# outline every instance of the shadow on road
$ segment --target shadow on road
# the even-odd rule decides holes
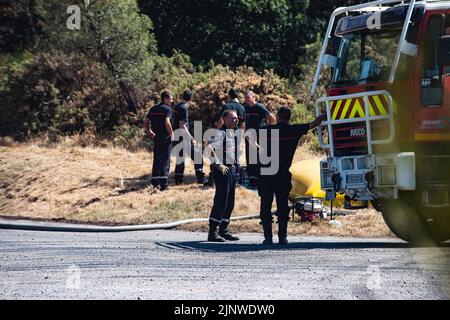
[[[252,251],[285,250],[300,250],[323,249],[343,249],[379,249],[414,248],[410,244],[402,242],[294,242],[281,246],[276,243],[272,245],[250,244],[245,244],[237,242],[217,243],[213,243],[201,241],[188,241],[184,242],[161,242],[155,243],[159,246],[171,249],[180,250],[194,250],[208,252],[237,252]],[[450,247],[450,244],[446,243],[442,247]]]

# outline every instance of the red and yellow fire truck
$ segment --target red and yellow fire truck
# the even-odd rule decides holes
[[[382,0],[336,9],[332,14],[322,48],[311,95],[316,95],[318,84],[326,69],[331,78],[326,97],[317,98],[316,113],[323,109],[327,111],[327,121],[322,123],[319,133],[319,141],[329,156],[321,161],[321,187],[326,193],[327,200],[333,200],[338,192],[344,194],[348,200],[371,201],[374,207],[381,212],[389,228],[400,238],[410,242],[419,242],[431,240],[436,243],[450,239],[450,1],[403,1]]]

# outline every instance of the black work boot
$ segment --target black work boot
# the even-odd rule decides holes
[[[272,234],[268,234],[264,233],[264,239],[262,244],[265,245],[272,245],[273,243]]]
[[[262,227],[263,225],[264,238],[263,245],[269,245],[273,244],[272,236],[272,221],[270,220],[268,221],[261,221]]]
[[[216,222],[210,222],[209,225],[209,229],[207,241],[214,242],[225,242],[225,240],[219,236],[218,232],[217,231],[217,226],[220,225]]]
[[[181,176],[177,175],[176,177],[175,175],[175,183],[176,185],[180,185],[183,184],[183,176]]]
[[[213,174],[211,172],[210,175],[208,177],[207,181],[204,182],[204,186],[214,187],[215,183],[214,182]]]
[[[278,218],[278,232],[279,244],[281,245],[285,245],[288,243],[287,238],[287,228],[289,217],[281,217],[283,218]]]
[[[232,235],[228,229],[228,224],[224,224],[222,223],[219,228],[219,235],[226,240],[231,241],[236,241],[240,240],[239,237]]]
[[[203,172],[196,172],[196,177],[198,185],[199,184],[204,184],[204,180],[205,180],[204,178],[205,176]]]
[[[151,182],[152,186],[155,188],[159,187],[160,183],[160,180],[158,179],[153,179],[152,177]]]

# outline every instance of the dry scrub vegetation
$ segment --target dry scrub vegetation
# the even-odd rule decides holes
[[[186,184],[181,186],[172,186],[166,193],[155,190],[150,184],[151,154],[145,151],[132,152],[106,144],[102,147],[80,147],[78,142],[71,137],[54,146],[36,142],[27,144],[5,143],[0,147],[0,217],[16,217],[43,220],[116,225],[159,223],[191,218],[208,217],[215,189],[196,185],[192,164],[188,162],[186,168]],[[379,237],[391,235],[380,215],[373,210],[368,209],[337,218],[344,224],[339,228],[322,221],[313,224],[294,222],[289,225],[289,234],[329,235]],[[238,186],[236,194],[236,204],[233,216],[238,216],[259,213],[259,199],[256,192]],[[257,220],[232,222],[232,229],[241,232],[261,232],[261,228]],[[207,230],[207,223],[196,223],[181,228],[194,231]],[[295,159],[307,159],[314,157],[303,148],[299,148]],[[172,159],[172,171],[174,167],[174,159]],[[210,166],[205,166],[206,172]]]

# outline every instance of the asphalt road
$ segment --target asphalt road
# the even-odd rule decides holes
[[[171,230],[144,231],[124,233],[83,233],[5,230],[0,230],[0,299],[252,299],[416,299],[450,299],[450,248],[448,244],[438,248],[412,248],[407,244],[397,239],[367,239],[324,237],[289,237],[290,244],[286,246],[262,246],[260,234],[241,234],[241,242],[218,244],[205,242],[206,234]]]

